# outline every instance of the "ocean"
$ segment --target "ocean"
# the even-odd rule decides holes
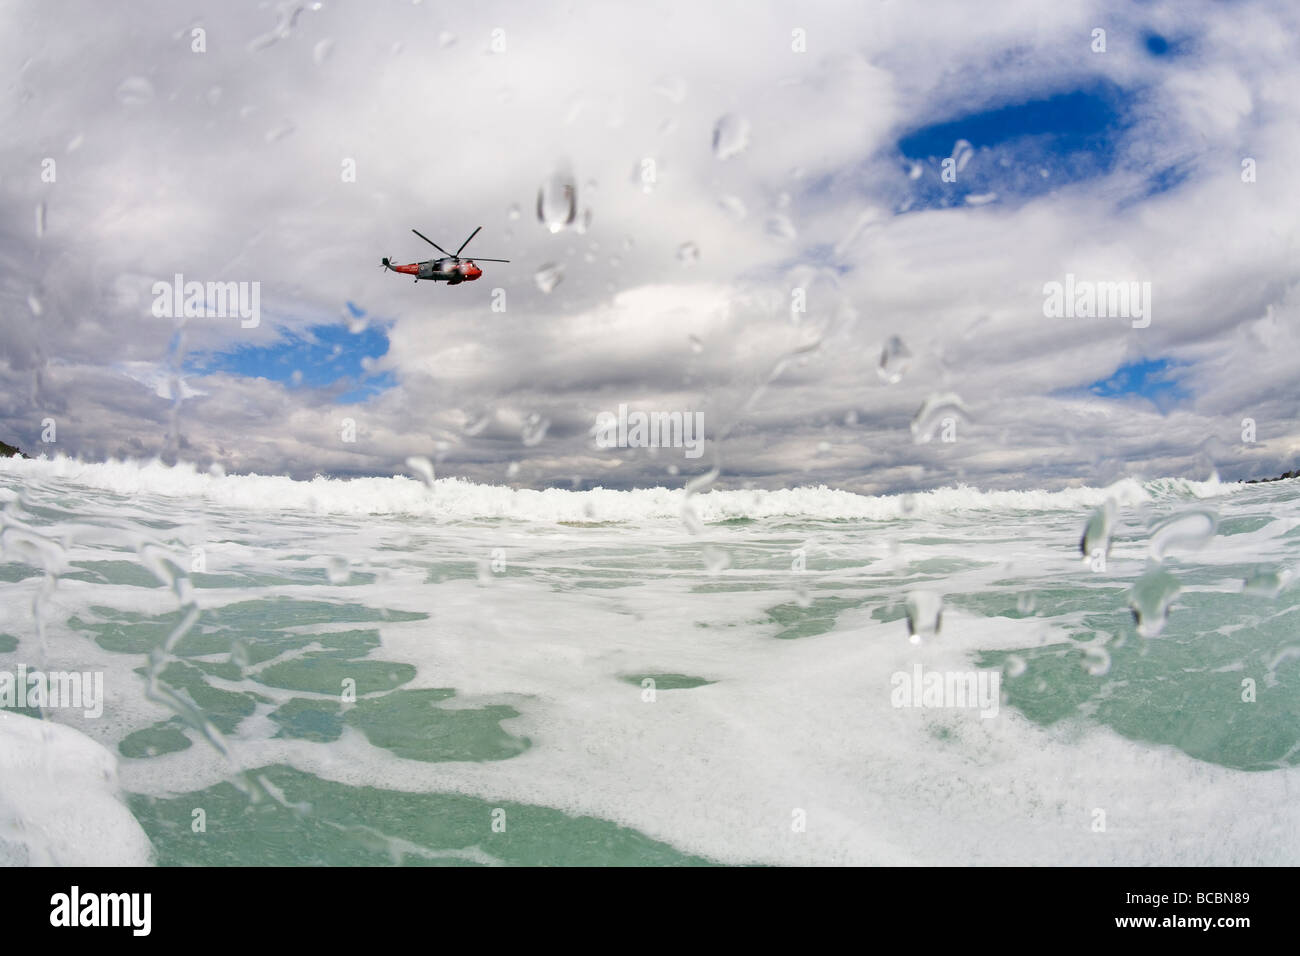
[[[314,479],[216,475],[159,463],[59,460],[0,460],[0,669],[13,698],[0,709],[0,863],[161,865],[1294,864],[1300,861],[1300,560],[1300,484],[1124,480],[1110,487],[999,493],[960,487],[903,496],[867,497],[834,490],[517,490],[439,478]],[[44,700],[18,699],[19,674],[48,688]]]

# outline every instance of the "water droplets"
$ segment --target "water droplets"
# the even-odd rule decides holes
[[[117,100],[124,106],[131,108],[142,106],[153,100],[155,95],[153,84],[144,76],[133,76],[125,79],[117,86],[115,93]]]
[[[770,216],[765,220],[764,231],[769,237],[782,242],[792,241],[797,235],[797,231],[790,217],[782,213],[777,213]]]
[[[326,38],[317,42],[313,48],[312,57],[314,63],[318,66],[322,65],[332,54],[335,44],[334,38]]]
[[[736,221],[741,221],[745,219],[747,214],[747,210],[745,205],[742,200],[733,195],[724,195],[718,198],[718,204],[720,208]]]
[[[1242,590],[1244,594],[1271,599],[1275,599],[1292,581],[1292,573],[1286,570],[1280,571],[1258,569],[1243,581]]]
[[[1084,561],[1088,562],[1098,553],[1104,556],[1110,554],[1111,538],[1116,518],[1116,505],[1114,499],[1108,499],[1094,511],[1087,521],[1080,540],[1080,548]]]
[[[473,437],[482,433],[493,420],[495,416],[492,410],[487,410],[476,414],[468,415],[462,430],[464,434]]]
[[[1206,544],[1215,534],[1217,519],[1212,512],[1201,510],[1196,510],[1175,515],[1163,521],[1155,527],[1150,537],[1149,548],[1151,559],[1162,562],[1171,548],[1190,549],[1198,549]]]
[[[912,419],[910,427],[914,442],[919,444],[931,441],[936,431],[941,427],[947,428],[949,422],[969,419],[967,408],[961,398],[953,392],[932,394],[925,400]]]
[[[941,630],[943,601],[939,594],[931,590],[920,589],[909,592],[904,603],[910,643],[919,644],[923,639],[937,636]]]
[[[1147,638],[1157,637],[1163,631],[1167,623],[1169,607],[1181,589],[1177,579],[1161,565],[1157,563],[1151,565],[1132,586],[1128,594],[1128,603],[1137,624],[1138,633]]]
[[[701,555],[708,573],[716,576],[731,566],[731,559],[729,553],[724,549],[711,545],[706,545],[701,550]]]
[[[347,585],[351,578],[350,560],[346,557],[337,555],[329,558],[326,567],[327,578],[330,583],[336,585]]]
[[[911,366],[912,354],[900,338],[896,335],[891,337],[883,344],[877,370],[880,377],[886,384],[896,384],[901,380]]]
[[[685,265],[693,265],[699,260],[699,247],[694,241],[688,241],[681,244],[676,251],[676,256],[679,262]]]
[[[711,487],[720,474],[720,468],[716,465],[706,473],[699,475],[687,482],[684,491],[682,511],[682,521],[691,535],[697,535],[703,532],[704,526],[691,501],[692,497]]]
[[[35,231],[37,239],[42,239],[46,231],[46,203],[42,201],[35,206]]]
[[[750,124],[744,117],[734,114],[726,114],[717,120],[712,134],[712,148],[715,158],[725,161],[745,151],[749,144]]]
[[[1096,641],[1083,645],[1083,659],[1082,665],[1089,676],[1098,677],[1104,676],[1110,671],[1112,664],[1112,657],[1105,645],[1106,638],[1103,636]]]
[[[552,233],[558,233],[574,223],[577,215],[577,191],[576,182],[572,173],[562,166],[543,182],[539,189],[536,208],[538,220]]]
[[[406,459],[406,466],[417,475],[426,486],[432,490],[434,486],[435,476],[433,463],[426,457],[422,456],[411,456]]]
[[[562,280],[564,276],[564,267],[556,263],[545,263],[534,274],[534,280],[538,288],[544,293],[549,294]]]
[[[966,167],[973,155],[973,148],[970,142],[964,139],[959,139],[954,144],[950,159],[954,161],[955,170],[959,173]]]
[[[663,96],[676,105],[680,105],[685,99],[688,87],[686,82],[681,76],[665,76],[658,79],[654,84],[652,88],[655,93]]]
[[[521,431],[521,439],[524,445],[530,447],[538,445],[545,437],[551,424],[550,420],[537,413],[532,413],[526,418]]]
[[[284,121],[266,132],[264,138],[266,143],[273,143],[285,138],[293,133],[295,129],[294,125],[288,121]]]

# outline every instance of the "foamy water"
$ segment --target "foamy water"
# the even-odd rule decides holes
[[[83,841],[57,839],[28,773],[24,797],[0,782],[0,840],[30,859],[135,858],[137,826],[160,863],[284,862],[1293,863],[1300,859],[1300,812],[1294,800],[1300,646],[1296,631],[1300,490],[1294,481],[1252,486],[1165,480],[1061,491],[985,492],[965,487],[884,499],[813,487],[780,491],[531,491],[409,478],[296,481],[278,477],[218,476],[156,464],[1,461],[0,665],[104,671],[104,716],[47,708],[62,737],[34,732],[36,712],[0,721],[0,748],[49,769],[87,761],[116,771],[79,778],[48,772],[49,786],[88,794]],[[1138,636],[1128,590],[1152,568],[1151,529],[1183,511],[1211,515],[1213,538],[1171,544],[1160,569],[1180,587],[1159,637]],[[897,706],[897,674],[995,672],[1001,684],[994,717],[969,707]],[[1078,541],[1090,513],[1111,499],[1117,520],[1104,568],[1081,561]],[[940,631],[910,641],[905,602],[918,590],[943,600]]]

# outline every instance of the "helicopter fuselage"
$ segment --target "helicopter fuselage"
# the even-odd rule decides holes
[[[381,259],[381,264],[385,269],[414,276],[417,283],[422,279],[429,281],[444,281],[451,284],[477,280],[482,274],[482,270],[473,259],[461,257],[461,252],[483,227],[479,225],[453,254],[448,254],[446,250],[415,229],[410,230],[445,255],[440,258],[402,265],[394,265],[388,257]],[[504,259],[485,259],[481,261],[502,262],[510,262]]]
[[[482,274],[482,270],[470,259],[441,258],[403,265],[389,265],[393,271],[413,275],[418,280],[445,281],[451,284],[477,280]]]

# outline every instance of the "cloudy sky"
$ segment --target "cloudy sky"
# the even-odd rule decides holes
[[[236,473],[409,474],[408,456],[432,459],[439,475],[529,486],[676,486],[716,466],[722,487],[816,484],[883,493],[965,482],[984,488],[1057,487],[1133,476],[1262,477],[1300,466],[1297,203],[1300,198],[1300,10],[1293,2],[1003,2],[705,3],[151,2],[19,2],[0,6],[0,123],[0,437],[33,454],[179,459]],[[591,432],[599,413],[631,410],[703,413],[707,451],[598,447]],[[258,282],[260,318],[154,316],[154,282]],[[1132,282],[1150,290],[1148,318],[1045,315],[1046,284]],[[411,263],[436,253],[409,231],[414,227],[451,250],[482,224],[468,252],[510,260],[455,288],[382,271],[380,257]],[[538,189],[567,179],[576,189],[574,222],[538,221]]]

